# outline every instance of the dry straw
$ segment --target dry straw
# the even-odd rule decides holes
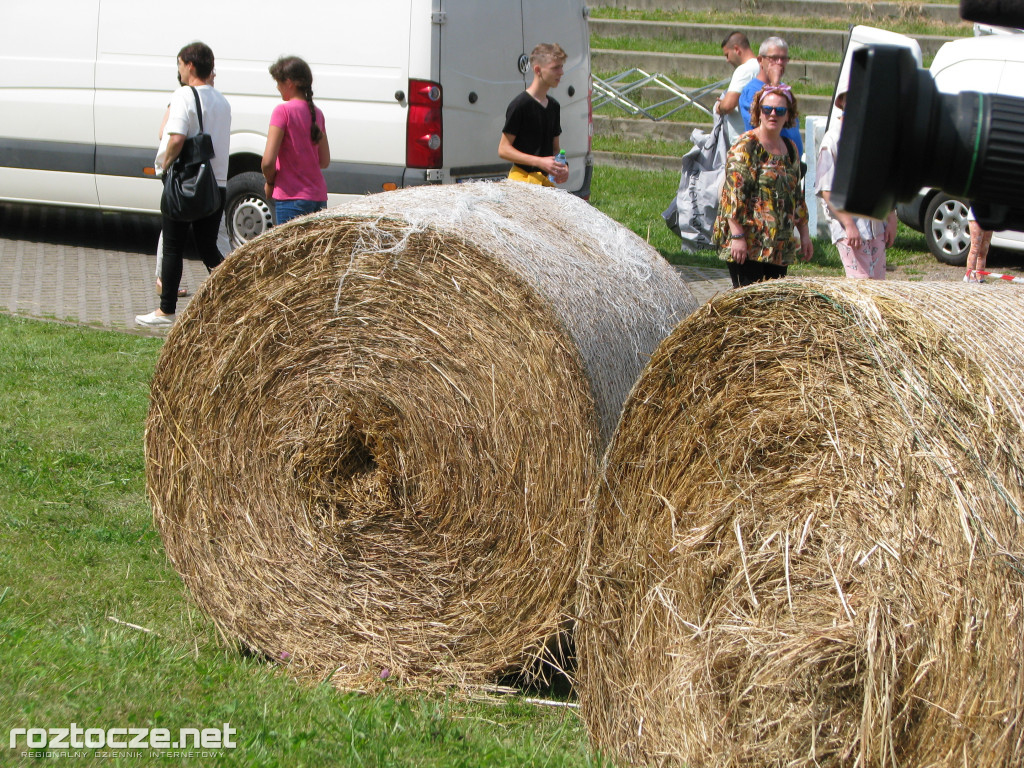
[[[526,184],[480,184],[413,189],[373,196],[273,230],[238,250],[205,284],[169,335],[154,377],[146,438],[148,489],[167,552],[192,594],[227,638],[343,687],[360,687],[380,678],[473,685],[508,670],[530,668],[554,646],[574,598],[582,538],[583,501],[626,395],[655,346],[696,305],[685,284],[650,246],[577,198]]]
[[[608,452],[597,493],[577,632],[582,710],[596,747],[636,764],[704,766],[1010,767],[1024,764],[1024,621],[1021,430],[1024,419],[1024,385],[1020,346],[1024,336],[1024,293],[1014,286],[811,280],[776,281],[725,295],[691,316],[663,342],[631,394]]]

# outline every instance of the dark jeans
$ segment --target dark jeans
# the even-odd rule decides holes
[[[777,265],[748,259],[742,265],[731,261],[727,262],[734,289],[770,279],[782,278],[786,276],[788,267],[784,265]]]
[[[327,201],[313,201],[300,199],[274,200],[274,219],[275,225],[280,225],[294,218],[321,210],[327,208]]]
[[[226,189],[220,188],[222,206],[213,214],[205,218],[192,222],[180,222],[162,216],[163,240],[163,251],[161,275],[162,291],[160,298],[160,310],[167,314],[175,314],[183,267],[183,255],[189,230],[192,229],[198,252],[209,272],[225,260],[217,246],[217,239],[223,211],[223,204]]]

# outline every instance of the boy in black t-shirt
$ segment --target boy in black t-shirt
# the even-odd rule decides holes
[[[560,105],[554,98],[547,95],[549,90],[557,86],[562,78],[566,54],[559,44],[538,44],[531,53],[530,62],[534,75],[532,83],[509,104],[498,150],[499,157],[514,164],[509,174],[509,179],[554,187],[547,177],[552,176],[557,184],[568,181],[568,166],[554,162],[559,151],[560,119]]]

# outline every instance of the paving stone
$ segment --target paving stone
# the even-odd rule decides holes
[[[134,332],[161,333],[135,326],[134,316],[152,311],[158,303],[155,287],[155,250],[159,228],[158,219],[130,214],[106,215],[95,212],[41,207],[0,205],[0,311],[10,314]],[[184,262],[183,283],[190,291],[190,296],[179,300],[179,311],[186,306],[193,292],[207,276],[205,266],[199,261],[188,259]]]

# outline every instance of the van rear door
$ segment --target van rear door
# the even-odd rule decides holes
[[[561,104],[562,136],[560,142],[568,155],[571,176],[567,188],[579,190],[584,186],[585,160],[589,151],[588,96],[590,69],[586,21],[581,0],[525,0],[482,5],[476,0],[441,0],[434,19],[439,33],[439,79],[443,89],[444,166],[451,181],[507,176],[509,165],[498,157],[497,150],[507,106],[533,79],[526,57],[535,45],[542,42],[558,42],[569,54],[562,83],[551,93]]]
[[[508,104],[525,87],[519,60],[523,54],[522,9],[520,2],[481,3],[477,0],[440,0],[440,11],[433,14],[439,37],[439,80],[442,86],[443,112],[443,164],[453,182],[489,177],[499,178],[507,175],[510,166],[498,157],[497,150]]]
[[[592,120],[590,86],[590,68],[588,15],[586,5],[578,0],[523,0],[524,50],[528,53],[538,43],[559,43],[567,53],[563,77],[558,88],[551,92],[561,105],[561,129],[560,145],[566,152],[571,174],[565,188],[587,197],[590,189]]]

